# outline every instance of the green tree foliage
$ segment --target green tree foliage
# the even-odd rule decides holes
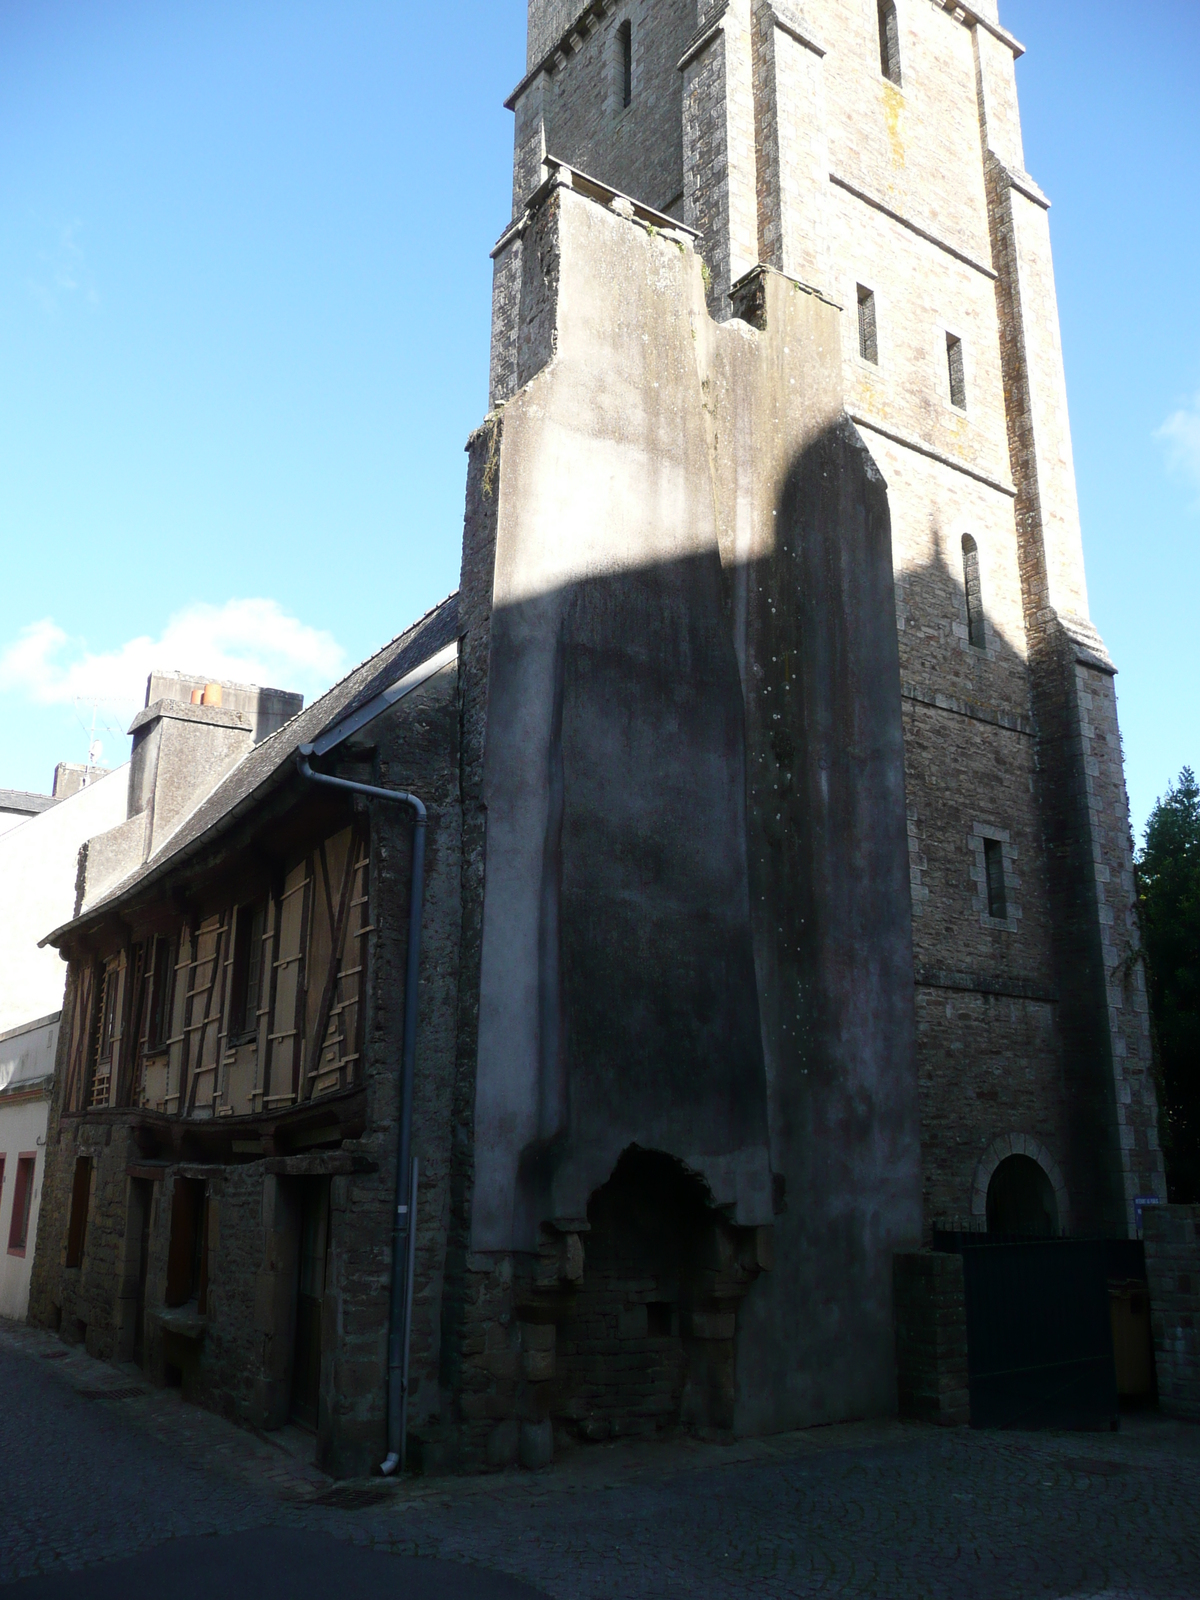
[[[1200,1202],[1200,790],[1192,769],[1184,768],[1178,780],[1155,805],[1147,825],[1144,846],[1136,861],[1140,912],[1147,966],[1161,1100],[1161,1126],[1170,1200],[1179,1203]]]

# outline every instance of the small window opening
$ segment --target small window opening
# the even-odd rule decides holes
[[[260,992],[265,906],[260,904],[240,906],[236,913],[229,1030],[230,1038],[235,1040],[253,1035],[257,1029]]]
[[[961,338],[947,333],[947,354],[951,403],[957,408],[966,410],[966,396],[963,349]]]
[[[116,961],[112,961],[107,964],[103,974],[100,1000],[97,1042],[97,1064],[106,1071],[111,1062],[115,1037],[117,1012],[118,968]]]
[[[1007,919],[1006,891],[1004,871],[1003,846],[999,840],[984,839],[984,858],[988,913],[990,917],[1000,920]]]
[[[861,358],[873,364],[878,364],[878,353],[876,301],[874,292],[860,285],[857,289],[858,311],[859,345]]]
[[[879,0],[878,17],[881,69],[883,76],[897,86],[901,86],[901,76],[898,21],[896,7],[892,0]]]
[[[617,31],[620,77],[620,84],[623,108],[628,108],[632,101],[633,56],[632,43],[632,23],[626,19],[619,27]]]
[[[649,1302],[647,1306],[647,1333],[649,1338],[670,1338],[672,1333],[673,1309],[669,1302]]]
[[[82,1263],[86,1234],[91,1185],[91,1159],[87,1157],[77,1157],[75,1165],[73,1180],[65,1266],[70,1269],[80,1267]]]
[[[8,1245],[9,1253],[25,1255],[34,1187],[36,1157],[32,1155],[23,1155],[18,1158]]]
[[[986,648],[986,640],[977,543],[971,535],[964,535],[962,541],[964,577],[968,622],[968,638],[971,646],[981,649]]]
[[[207,1294],[207,1256],[208,1212],[206,1186],[203,1180],[177,1177],[175,1181],[171,1216],[165,1303],[168,1307],[180,1307],[196,1299],[198,1314],[205,1315]]]
[[[147,1034],[147,1047],[151,1052],[160,1051],[165,1047],[168,1035],[174,972],[175,952],[173,940],[158,936],[152,943],[152,967],[149,980],[149,996]]]

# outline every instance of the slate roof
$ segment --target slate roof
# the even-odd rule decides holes
[[[53,944],[71,928],[87,924],[124,903],[191,857],[196,857],[293,774],[295,753],[300,745],[314,742],[326,728],[357,709],[459,637],[457,591],[440,603],[318,699],[257,745],[185,820],[153,857],[75,920],[53,931],[42,943]]]
[[[49,809],[57,803],[54,796],[37,793],[7,789],[0,789],[0,812],[16,813],[28,816],[36,815]]]

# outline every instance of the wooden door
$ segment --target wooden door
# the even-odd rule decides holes
[[[292,1416],[301,1424],[315,1429],[318,1422],[321,1363],[321,1326],[329,1237],[329,1179],[309,1179],[301,1180],[300,1243],[292,1396]]]

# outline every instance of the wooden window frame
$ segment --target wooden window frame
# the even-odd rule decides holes
[[[28,1242],[28,1231],[36,1182],[37,1151],[18,1153],[7,1251],[9,1255],[25,1258]],[[18,1219],[21,1225],[18,1238]]]
[[[164,1054],[170,1034],[170,1024],[178,943],[178,936],[157,935],[151,941],[151,966],[148,976],[148,1004],[146,1026],[146,1054]]]
[[[263,952],[267,921],[267,907],[265,899],[240,905],[236,909],[234,923],[227,1044],[233,1045],[247,1042],[257,1037],[262,986]]]

